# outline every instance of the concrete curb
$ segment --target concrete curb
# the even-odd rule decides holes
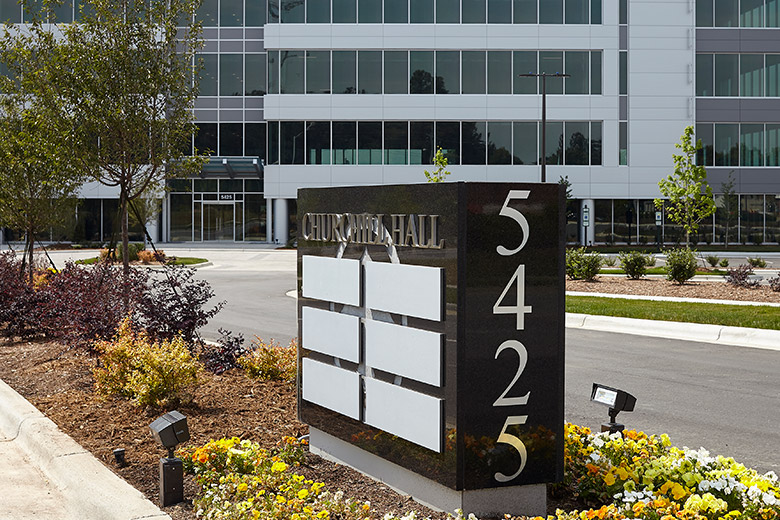
[[[31,461],[67,498],[66,508],[79,517],[94,520],[113,520],[170,519],[169,515],[162,511],[137,490],[103,465],[89,452],[64,433],[50,420],[0,379],[0,432],[23,450]]]
[[[566,313],[566,327],[609,332],[691,341],[756,348],[780,351],[780,331],[761,329],[689,323],[601,316],[581,314]]]

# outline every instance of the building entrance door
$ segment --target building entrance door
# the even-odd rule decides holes
[[[234,241],[234,223],[235,219],[234,214],[234,203],[203,203],[203,241]]]

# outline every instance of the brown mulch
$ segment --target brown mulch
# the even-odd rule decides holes
[[[662,278],[644,278],[637,280],[631,280],[623,276],[598,276],[595,281],[566,280],[566,290],[571,291],[652,296],[699,298],[722,300],[748,301],[780,303],[780,292],[772,291],[770,287],[763,285],[757,288],[739,288],[723,282],[690,281],[680,285]]]
[[[77,442],[91,452],[109,468],[139,490],[154,503],[158,503],[158,459],[166,454],[152,439],[148,425],[164,411],[142,411],[124,399],[100,400],[92,390],[94,382],[91,371],[97,360],[81,351],[65,349],[57,343],[41,341],[17,342],[0,340],[0,378],[31,402]],[[176,407],[187,417],[192,444],[199,445],[211,439],[235,436],[256,441],[267,447],[274,446],[285,435],[300,436],[308,432],[307,426],[296,420],[296,388],[289,383],[260,381],[247,378],[241,371],[233,370],[219,376],[203,373],[201,384],[192,397],[192,404]],[[445,519],[446,515],[432,511],[378,483],[352,470],[309,454],[307,476],[323,481],[333,491],[341,489],[347,496],[372,502],[373,518],[380,518],[387,512],[404,513],[414,510],[420,518]],[[191,520],[196,518],[190,501],[162,509],[175,520]],[[114,463],[114,448],[125,448],[128,466],[120,468]],[[185,479],[185,496],[190,500],[196,495],[196,484],[188,475]]]

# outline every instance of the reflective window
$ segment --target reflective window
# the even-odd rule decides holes
[[[559,51],[541,51],[539,54],[539,72],[550,74],[563,73],[564,69],[563,64],[563,52]],[[563,78],[546,78],[546,94],[563,94]],[[541,84],[542,79],[538,80]]]
[[[355,23],[357,20],[357,7],[356,0],[332,0],[333,17],[333,23]]]
[[[461,53],[462,59],[462,94],[485,94],[486,90],[486,55],[485,51],[464,51]]]
[[[780,166],[780,124],[766,124],[766,166]]]
[[[410,51],[409,56],[409,69],[410,73],[409,90],[410,94],[433,94],[434,90],[434,85],[433,80],[434,76],[433,51]]]
[[[198,54],[196,58],[202,66],[199,72],[199,79],[198,83],[200,96],[214,96],[218,95],[217,80],[218,63],[217,60],[218,55],[214,54]]]
[[[306,0],[306,19],[307,23],[330,23],[331,19],[331,15],[330,11],[331,5],[331,0]]]
[[[384,51],[384,94],[404,94],[408,93],[408,83],[406,78],[408,78],[408,55],[406,51]]]
[[[220,25],[224,27],[238,27],[243,26],[244,21],[243,18],[243,0],[220,0]]]
[[[714,23],[714,19],[713,0],[700,0],[696,2],[696,27],[712,27]]]
[[[739,0],[715,0],[714,7],[714,25],[717,27],[738,27],[739,17]]]
[[[486,0],[461,0],[462,6],[462,23],[466,24],[467,23],[484,24],[486,21]]]
[[[411,0],[410,7],[410,23],[433,23],[434,19],[434,0]]]
[[[202,22],[203,26],[217,26],[218,14],[218,6],[219,4],[218,0],[203,0],[196,13],[196,19],[201,22]]]
[[[268,0],[268,19],[269,23],[279,23],[279,0]]]
[[[332,82],[332,92],[335,94],[353,94],[357,93],[356,73],[357,68],[356,59],[356,51],[332,51],[332,71],[333,75]]]
[[[545,146],[546,164],[551,165],[559,165],[563,164],[564,145],[563,126],[563,122],[549,122],[548,120],[546,131],[546,141]]]
[[[382,94],[382,51],[358,51],[358,92],[362,94]],[[406,77],[405,70],[402,77]]]
[[[192,233],[192,194],[172,194],[169,196],[170,204],[170,239],[172,242],[189,241],[193,240]]]
[[[300,94],[304,93],[304,51],[296,50],[285,50],[280,52],[280,94]]]
[[[218,155],[223,156],[243,156],[243,124],[239,123],[221,123],[219,126],[219,151]]]
[[[537,24],[537,6],[538,0],[513,0],[513,22],[517,24]]]
[[[218,184],[217,179],[194,179],[193,184],[193,191],[199,193],[216,193],[218,190]]]
[[[765,91],[767,96],[774,97],[780,97],[780,55],[774,54],[768,54],[765,56],[766,66],[765,80],[766,84]]]
[[[539,153],[538,136],[538,126],[536,122],[513,122],[513,164],[518,165],[533,165],[538,164]]]
[[[537,64],[537,52],[533,51],[514,51],[513,56],[513,75],[514,85],[513,92],[516,94],[537,94],[537,84],[539,80],[535,77],[524,77],[520,74],[536,74],[538,69]]]
[[[244,87],[246,96],[263,96],[266,92],[266,69],[267,59],[265,54],[244,54],[245,64],[245,83]]]
[[[563,24],[563,0],[539,0],[539,24]]]
[[[217,153],[217,123],[198,123],[198,131],[195,136],[194,143],[196,150],[201,153],[206,152]]]
[[[462,124],[462,165],[471,164],[482,165],[486,164],[486,122],[464,122]]]
[[[436,51],[436,94],[458,94],[460,91],[460,53],[457,51]]]
[[[588,0],[565,0],[565,24],[589,24],[588,7]]]
[[[714,124],[697,124],[695,128],[696,140],[701,142],[701,148],[697,151],[696,164],[703,166],[710,166],[714,165],[713,149],[714,143]]]
[[[381,0],[358,0],[358,19],[359,23],[382,23],[382,7]]]
[[[433,122],[416,122],[412,121],[410,124],[410,130],[409,135],[410,143],[409,164],[432,164],[433,151],[434,126]]]
[[[740,95],[746,97],[755,97],[763,95],[763,78],[764,56],[760,54],[740,54]]]
[[[590,125],[591,132],[590,137],[591,145],[590,154],[591,152],[590,161],[591,165],[602,165],[602,122],[591,122]]]
[[[619,165],[627,165],[628,132],[627,122],[619,122]]]
[[[245,155],[249,157],[256,157],[265,160],[266,156],[266,123],[245,123],[245,136],[244,141],[245,151]]]
[[[497,24],[508,24],[512,23],[512,0],[487,0],[488,16],[488,23]]]
[[[566,122],[564,126],[566,147],[565,158],[565,164],[570,165],[589,165],[589,122]]]
[[[69,23],[73,21],[73,3],[70,1],[65,1],[58,5],[50,5],[51,15],[50,20],[53,22]],[[5,20],[4,15],[0,14],[0,20]]]
[[[304,123],[301,121],[280,121],[280,164],[304,164]]]
[[[743,166],[763,166],[763,156],[764,124],[740,124],[740,153],[741,159],[740,164]]]
[[[360,121],[358,124],[358,164],[382,164],[382,122],[368,122]]]
[[[582,52],[578,51],[565,51],[565,73],[571,75],[565,79],[565,94],[588,94],[589,90],[589,57],[590,53],[586,51]]]
[[[763,20],[764,0],[741,0],[740,5],[740,27],[763,27]]]
[[[488,85],[487,94],[512,94],[512,51],[488,51],[487,56],[487,64],[488,74],[487,81]]]
[[[591,87],[590,94],[602,94],[602,51],[592,51],[590,55],[591,57]]]
[[[718,54],[714,56],[715,84],[715,96],[738,96],[738,87],[739,67],[738,60],[739,56],[735,54],[731,55],[727,54]]]
[[[487,127],[488,142],[487,145],[487,158],[488,164],[512,164],[512,122],[488,122]]]
[[[267,122],[268,144],[267,148],[268,160],[267,164],[279,164],[279,122],[275,121]]]
[[[245,8],[245,23],[247,27],[256,27],[263,26],[266,21],[266,11],[267,9],[265,0],[247,0]]]
[[[330,164],[331,145],[330,144],[330,122],[327,121],[323,122],[308,122],[306,126],[306,164]]]
[[[332,124],[333,140],[333,164],[357,164],[357,151],[356,122],[338,122],[334,121]]]
[[[384,0],[384,23],[408,23],[408,5],[407,0]]]
[[[766,0],[766,27],[780,27],[780,0]]]
[[[330,51],[306,51],[306,93],[311,94],[330,94],[330,73],[331,69],[330,56]]]
[[[304,15],[305,13],[305,3],[300,0],[280,0],[280,7],[281,23],[304,23],[305,19]]]
[[[460,19],[460,0],[436,0],[436,23],[459,23]]]
[[[697,54],[696,59],[696,96],[714,96],[714,90],[713,86],[714,76],[713,63],[714,55],[710,54]]]
[[[627,62],[628,58],[628,53],[625,51],[620,51],[619,56],[619,94],[624,95],[628,95],[628,66]]]
[[[220,96],[241,96],[243,93],[243,56],[240,54],[219,54],[220,68],[220,86],[219,90]]]
[[[590,0],[591,7],[591,11],[590,16],[591,16],[590,23],[593,24],[602,24],[602,0]]]
[[[715,166],[739,166],[738,158],[739,144],[739,124],[715,124],[714,152],[715,160]]]
[[[401,165],[408,164],[408,141],[409,137],[408,130],[408,124],[406,121],[396,122],[388,122],[384,122],[384,164],[397,165]]]
[[[279,94],[279,51],[268,51],[268,94]]]
[[[443,154],[448,160],[448,165],[455,165],[460,164],[460,122],[436,122],[436,149],[441,148]]]

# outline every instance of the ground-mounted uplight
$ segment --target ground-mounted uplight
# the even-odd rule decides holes
[[[182,460],[174,456],[174,450],[178,444],[188,441],[190,437],[186,417],[178,411],[172,411],[163,415],[150,424],[150,429],[155,440],[161,445],[168,450],[168,457],[160,458],[159,468],[160,502],[163,507],[183,501],[183,464]]]
[[[594,383],[592,388],[591,401],[605,405],[609,407],[609,412],[610,422],[602,424],[601,431],[613,433],[625,430],[624,425],[616,422],[616,416],[621,411],[625,411],[629,412],[633,411],[636,403],[636,398],[632,395],[622,390]]]

